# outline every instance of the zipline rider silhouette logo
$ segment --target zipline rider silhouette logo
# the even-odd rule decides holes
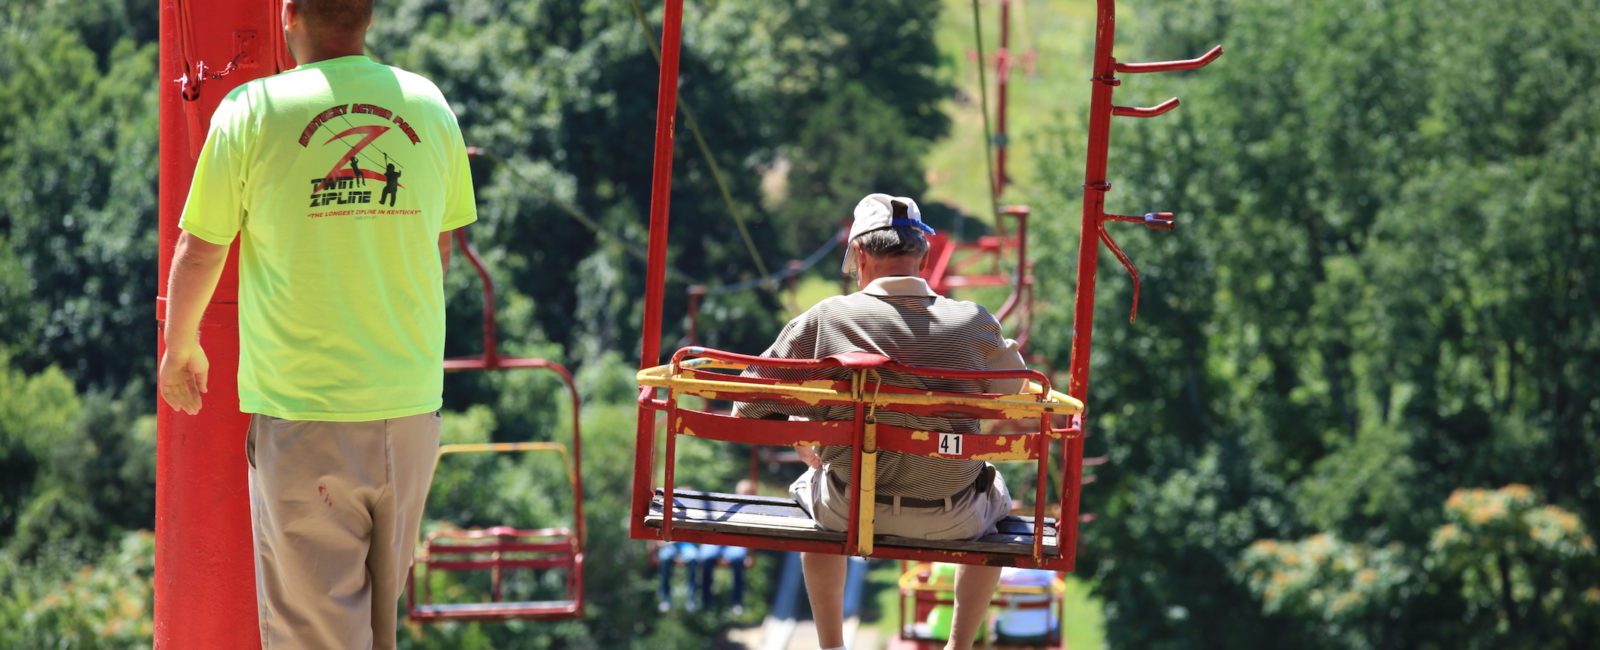
[[[413,128],[400,116],[388,109],[370,104],[342,104],[328,108],[314,117],[303,130],[299,142],[302,147],[308,147],[319,130],[325,130],[332,135],[321,145],[326,147],[336,142],[349,147],[323,177],[311,179],[312,189],[309,199],[309,208],[350,205],[358,207],[372,204],[372,190],[366,189],[368,179],[384,183],[377,203],[395,208],[404,165],[375,143],[392,129],[397,128],[414,144],[420,144],[420,139]],[[307,214],[311,217],[340,216],[358,214],[395,214],[416,212],[393,210],[345,210]],[[351,120],[351,115],[376,117],[386,123],[357,125]],[[348,128],[336,133],[329,123],[337,119]],[[373,151],[381,156],[381,160],[373,156]]]

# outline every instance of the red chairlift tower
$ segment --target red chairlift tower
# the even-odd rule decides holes
[[[237,251],[232,252],[199,327],[211,368],[204,410],[193,416],[177,412],[158,399],[154,645],[160,648],[249,648],[259,643],[245,448],[248,417],[238,412],[236,376],[238,358]],[[232,88],[252,79],[295,67],[281,36],[280,3],[261,0],[208,3],[199,7],[181,0],[160,2],[159,78],[155,79],[160,117],[159,230],[157,320],[165,316],[165,293],[172,256],[179,235],[178,222],[213,111]],[[158,334],[157,359],[165,350]]]

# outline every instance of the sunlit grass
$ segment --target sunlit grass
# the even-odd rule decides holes
[[[1081,124],[1086,114],[1094,30],[1094,3],[1086,0],[1055,1],[1017,0],[1012,5],[1011,53],[1015,59],[1033,53],[1032,71],[1021,59],[1014,65],[1009,87],[1007,171],[1012,183],[1002,197],[1010,202],[1026,199],[1044,179],[1037,178],[1032,160],[1046,143],[1039,134],[1050,125]],[[947,100],[945,108],[952,120],[951,134],[935,145],[927,160],[930,200],[944,201],[985,222],[992,222],[985,158],[982,114],[976,63],[970,0],[944,0],[944,13],[936,38],[945,61],[946,78],[956,86],[960,97]],[[980,3],[985,55],[992,55],[999,43],[999,14],[996,3]],[[995,124],[997,100],[993,65],[987,70],[991,124]]]

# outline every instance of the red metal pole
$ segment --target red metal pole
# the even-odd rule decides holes
[[[1086,399],[1094,308],[1093,302],[1099,247],[1098,235],[1104,212],[1104,197],[1110,186],[1106,182],[1106,164],[1113,88],[1118,82],[1113,76],[1115,62],[1111,55],[1111,47],[1114,36],[1114,0],[1098,0],[1099,10],[1097,25],[1084,188],[1077,277],[1073,339],[1068,393],[1079,400]]]
[[[467,258],[479,276],[482,283],[483,303],[483,368],[491,370],[500,367],[500,357],[497,346],[496,308],[494,284],[486,265],[471,244],[467,233],[469,226],[464,226],[455,230],[454,237],[457,246]]]
[[[693,285],[688,288],[688,316],[687,340],[689,345],[694,346],[699,345],[698,332],[698,322],[699,308],[707,291],[703,285]]]
[[[1113,77],[1115,62],[1111,52],[1114,35],[1115,9],[1114,0],[1099,0],[1086,163],[1076,291],[1072,352],[1070,362],[1068,393],[1086,404],[1085,413],[1080,416],[1082,431],[1067,441],[1063,448],[1064,479],[1067,483],[1059,518],[1064,534],[1060,544],[1064,554],[1075,558],[1083,436],[1087,434],[1087,395],[1094,309],[1094,296],[1099,247],[1100,224],[1103,218],[1105,193],[1110,189],[1105,173],[1114,86],[1119,82]]]
[[[197,649],[258,647],[253,559],[253,536],[250,525],[245,440],[248,418],[239,412],[236,381],[238,350],[236,251],[230,258],[199,329],[211,367],[209,388],[202,411],[193,417],[172,410],[158,399],[155,590],[153,643],[156,648]],[[198,151],[213,111],[230,89],[248,80],[273,73],[288,62],[278,18],[279,2],[256,0],[210,3],[199,11],[174,0],[160,3],[160,58],[158,87],[160,117],[159,244],[157,317],[164,317],[168,270],[179,233],[177,223],[188,192]],[[203,62],[212,73],[226,69],[231,61],[236,65],[227,77],[204,79],[196,73]],[[180,96],[179,78],[190,79],[190,98]],[[165,352],[158,333],[157,354]]]
[[[665,0],[661,45],[661,62],[658,84],[656,125],[644,320],[641,335],[641,369],[652,367],[659,363],[668,231],[678,76],[679,47],[681,38],[682,0]],[[640,406],[637,419],[633,498],[630,535],[635,538],[656,537],[657,533],[644,526],[652,491],[655,411]]]
[[[1007,136],[1007,118],[1008,79],[1012,63],[1009,52],[1010,0],[1000,0],[1000,42],[996,57],[998,88],[997,127],[995,142],[997,154],[994,189],[997,198],[1003,194],[1007,181],[1006,166]],[[996,223],[1001,221],[996,214]]]

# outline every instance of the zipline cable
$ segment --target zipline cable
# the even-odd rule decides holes
[[[699,149],[709,167],[714,180],[729,213],[733,218],[735,223],[760,275],[765,276],[769,274],[741,216],[735,205],[719,167],[711,154],[694,115],[689,106],[680,95],[677,109],[682,112]],[[636,20],[654,57],[659,65],[661,61],[659,45],[650,29],[638,0],[629,0]]]
[[[707,288],[705,294],[710,295],[730,293],[747,290],[758,287],[775,287],[778,282],[799,274],[811,268],[829,253],[839,247],[847,233],[841,231],[805,258],[799,264],[770,275],[743,281],[737,283]]]

